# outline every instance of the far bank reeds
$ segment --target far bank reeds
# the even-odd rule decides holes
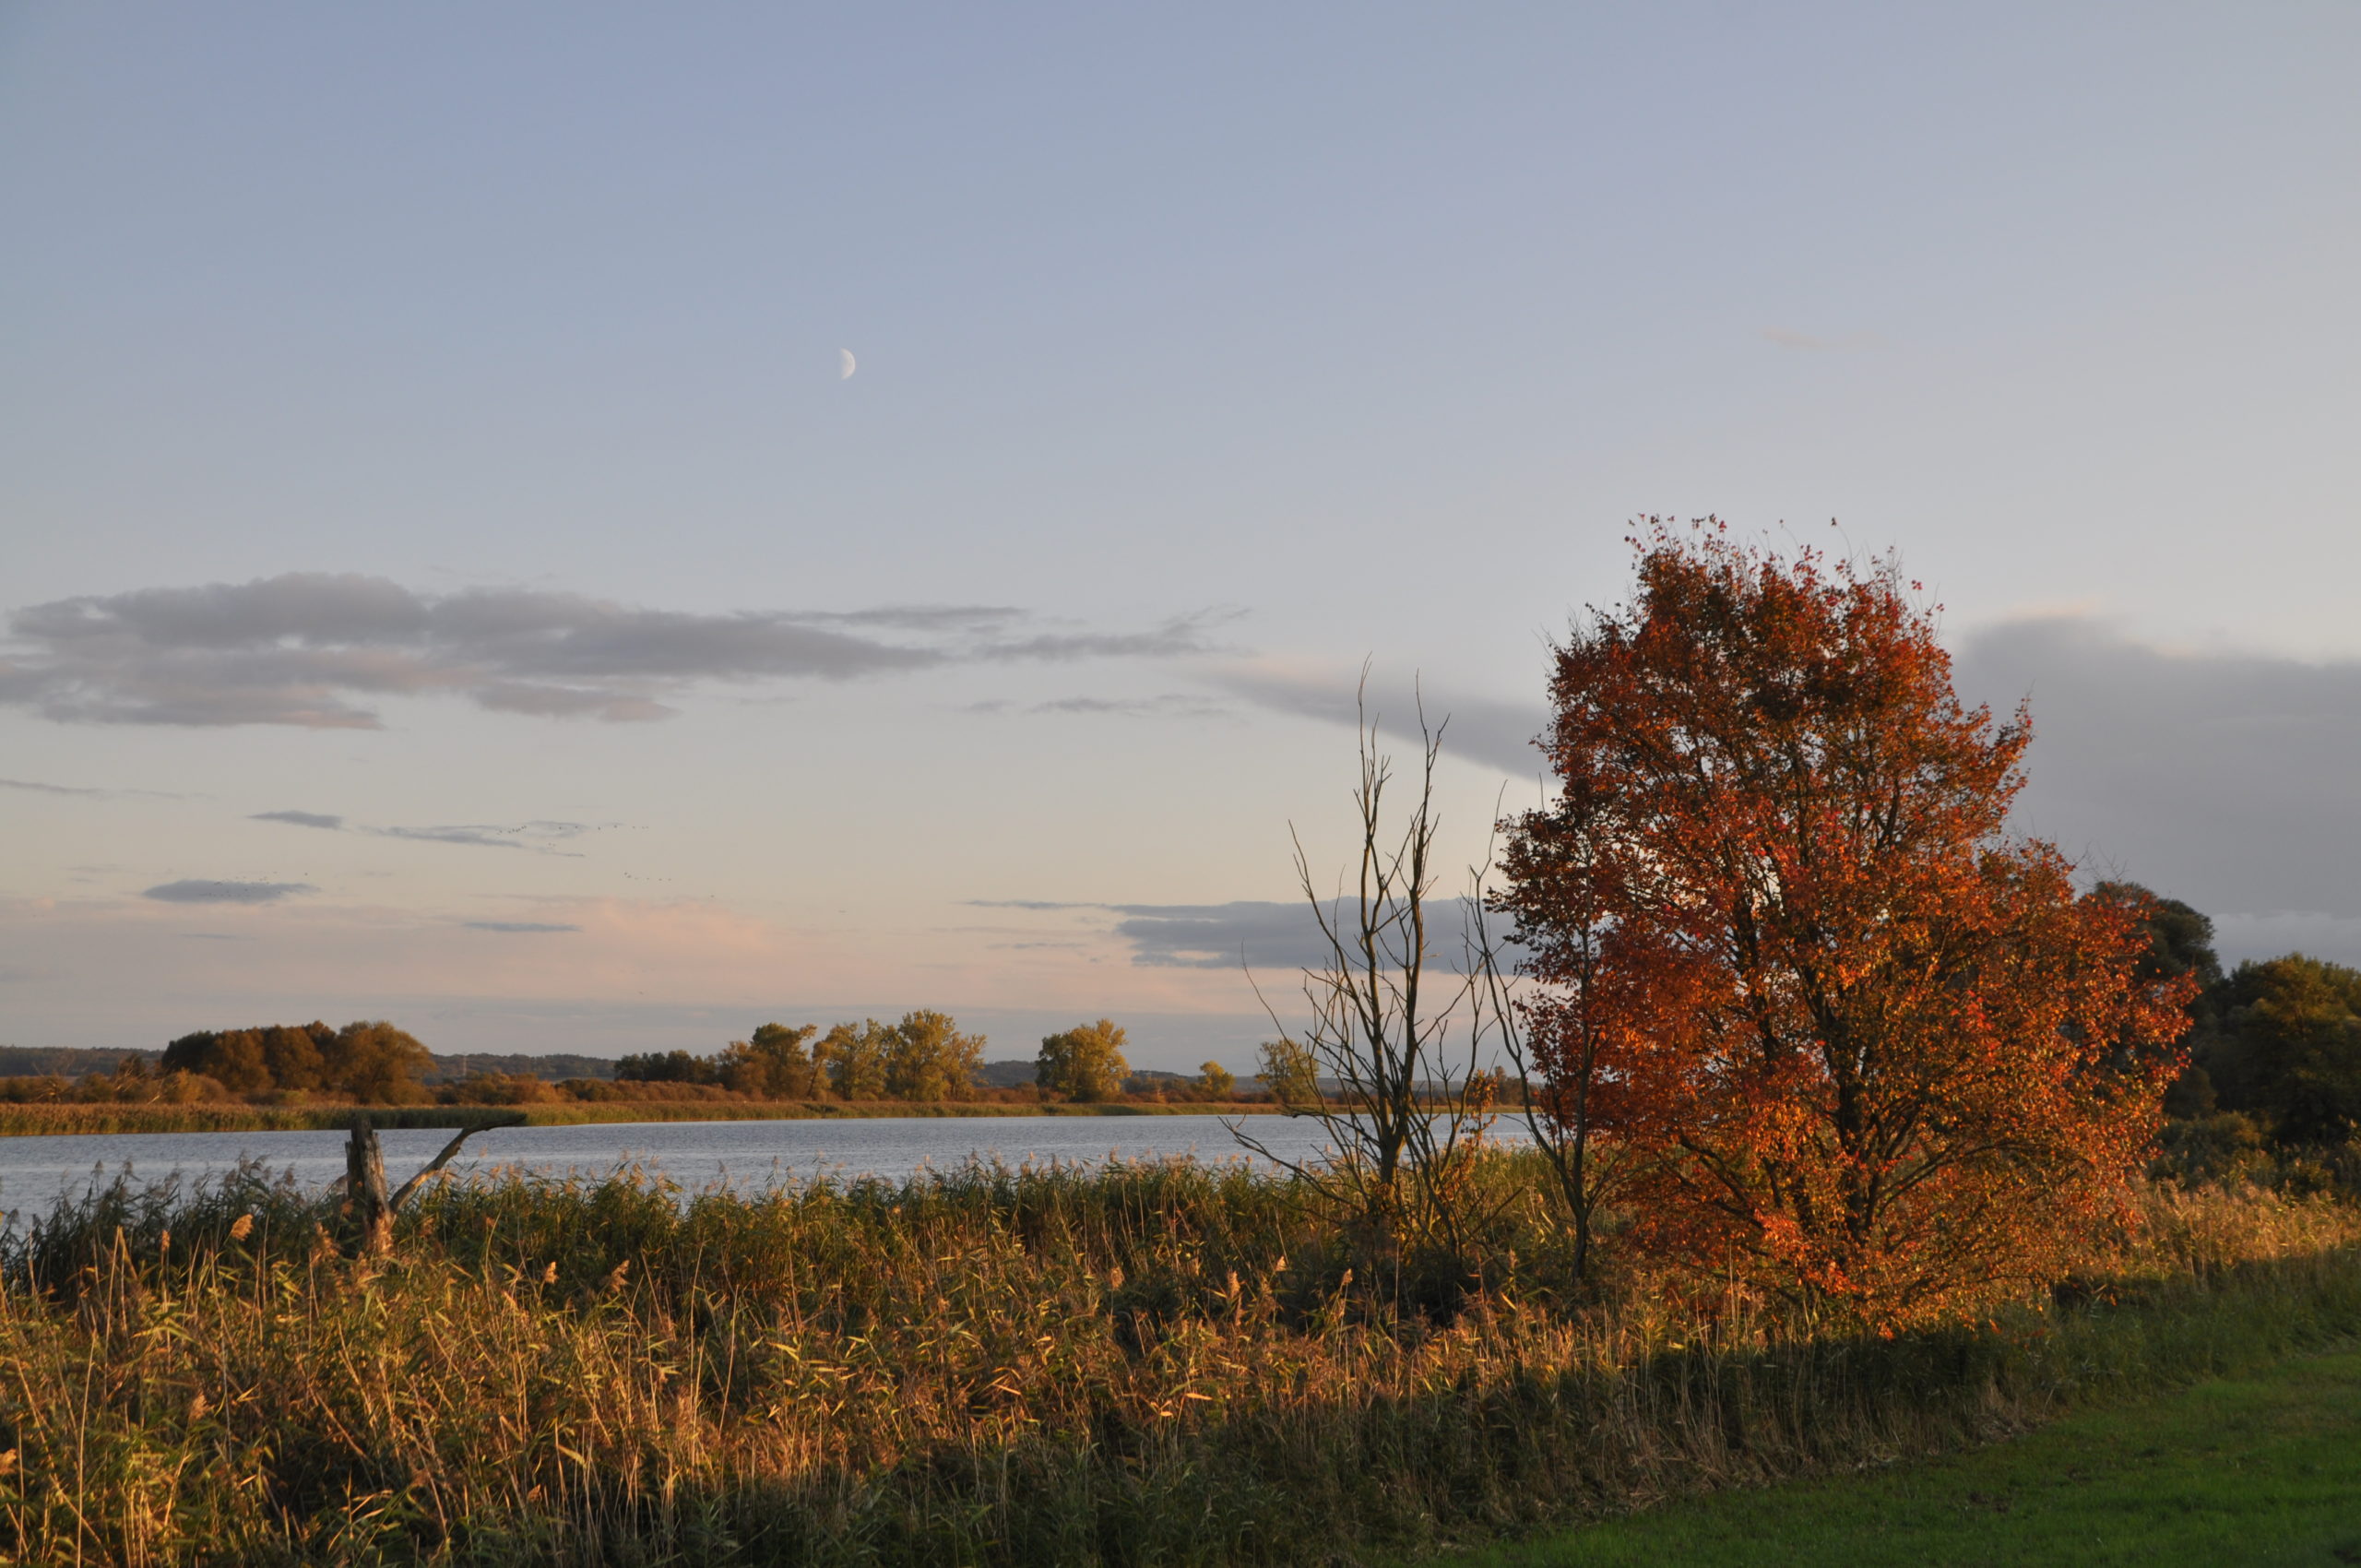
[[[374,1124],[381,1129],[484,1127],[525,1124],[525,1114],[507,1110],[428,1105],[362,1107],[326,1105],[285,1107],[209,1104],[74,1102],[0,1103],[0,1137],[102,1134],[147,1134],[340,1130],[350,1125],[357,1111],[365,1111]]]
[[[331,1208],[247,1169],[213,1189],[97,1188],[10,1241],[0,1266],[0,1556],[34,1562],[1310,1563],[1363,1562],[1623,1509],[1697,1488],[1892,1459],[2009,1431],[2069,1405],[2230,1369],[2361,1327],[2361,1220],[2349,1206],[2259,1193],[2155,1191],[2146,1228],[2052,1302],[1997,1305],[1983,1324],[1888,1339],[1815,1336],[1731,1301],[1711,1317],[1672,1316],[1640,1278],[1578,1294],[1533,1173],[1499,1156],[1486,1173],[1507,1192],[1479,1276],[1442,1277],[1361,1250],[1301,1183],[1180,1163],[1015,1172],[985,1165],[909,1182],[686,1195],[626,1173],[600,1182],[498,1178],[443,1185],[403,1214],[397,1257],[373,1265],[339,1254]]]

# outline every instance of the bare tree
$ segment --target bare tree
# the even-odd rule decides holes
[[[1515,995],[1513,966],[1504,961],[1503,944],[1489,924],[1493,899],[1480,879],[1471,912],[1468,970],[1477,986],[1474,1005],[1478,1035],[1492,1040],[1514,1074],[1520,1118],[1552,1177],[1566,1209],[1575,1277],[1588,1278],[1597,1219],[1608,1201],[1623,1187],[1636,1165],[1631,1149],[1596,1136],[1604,1079],[1601,1049],[1608,1024],[1598,983],[1598,945],[1607,922],[1598,917],[1577,922],[1560,937],[1572,983],[1549,996]]]
[[[1286,1047],[1306,1052],[1316,1064],[1323,1092],[1287,1105],[1287,1114],[1316,1117],[1329,1137],[1327,1158],[1301,1163],[1275,1157],[1261,1141],[1234,1127],[1240,1142],[1341,1202],[1376,1234],[1464,1251],[1472,1160],[1491,1118],[1491,1076],[1478,1070],[1477,979],[1435,963],[1430,920],[1438,829],[1433,784],[1443,729],[1418,716],[1422,743],[1416,794],[1398,829],[1387,821],[1387,795],[1395,777],[1368,708],[1364,667],[1356,727],[1360,774],[1354,793],[1359,844],[1354,884],[1323,897],[1299,834],[1292,833],[1298,882],[1319,926],[1325,953],[1322,965],[1303,971],[1302,988],[1311,1016],[1299,1039],[1264,999]]]

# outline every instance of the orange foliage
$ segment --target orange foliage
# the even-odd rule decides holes
[[[2004,826],[2031,730],[2023,708],[2006,724],[1958,702],[1932,621],[1889,559],[1862,569],[1808,550],[1786,558],[1732,543],[1715,523],[1681,533],[1655,521],[1640,550],[1637,601],[1621,613],[1596,612],[1557,650],[1548,749],[1560,788],[1552,803],[1513,823],[1503,907],[1516,918],[1538,989],[1526,1009],[1542,1111],[1589,1141],[1599,1183],[1612,1182],[1644,1245],[1806,1306],[1887,1327],[1966,1311],[1994,1289],[2046,1286],[2128,1205],[2130,1180],[2157,1127],[2191,982],[2140,983],[2138,909],[2073,892],[2070,865],[2047,843],[2010,839]]]

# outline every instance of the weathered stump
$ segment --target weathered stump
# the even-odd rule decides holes
[[[392,1251],[394,1206],[388,1196],[380,1142],[366,1112],[354,1116],[348,1149],[347,1200],[355,1225],[357,1255],[380,1256]]]

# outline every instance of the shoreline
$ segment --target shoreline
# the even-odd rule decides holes
[[[558,1103],[514,1107],[445,1106],[319,1107],[106,1104],[99,1103],[0,1105],[0,1137],[278,1131],[344,1131],[361,1111],[380,1129],[443,1129],[742,1121],[1090,1117],[1200,1115],[1229,1116],[1285,1114],[1268,1102],[1011,1104],[1000,1102],[789,1101],[772,1102],[658,1101]]]

